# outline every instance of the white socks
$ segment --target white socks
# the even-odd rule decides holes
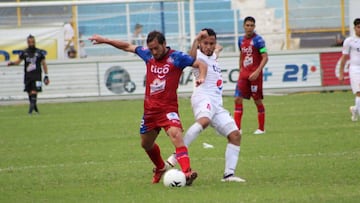
[[[355,107],[359,115],[360,115],[360,97],[358,96],[356,96],[355,99]]]
[[[195,122],[187,131],[183,139],[184,139],[184,142],[185,146],[189,146],[193,140],[195,140],[203,129],[203,127],[197,122]]]
[[[226,148],[225,155],[225,167],[224,176],[226,176],[231,174],[235,174],[235,172],[237,164],[240,151],[240,146],[237,146],[233,144],[229,143],[228,143]]]

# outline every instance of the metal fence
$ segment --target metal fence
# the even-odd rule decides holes
[[[224,52],[237,52],[237,38],[243,32],[242,25],[242,19],[249,14],[257,18],[257,32],[264,37],[270,51],[285,49],[291,49],[315,47],[329,47],[335,45],[337,39],[342,39],[348,32],[348,8],[349,0],[320,0],[316,1],[308,0],[257,0],[256,4],[251,0],[188,0],[166,1],[151,0],[133,1],[129,0],[81,1],[39,1],[9,0],[0,2],[0,29],[4,30],[25,28],[63,27],[64,23],[71,19],[74,23],[75,37],[75,49],[80,50],[78,41],[82,40],[82,46],[89,57],[96,56],[123,55],[127,54],[104,46],[91,46],[90,42],[86,40],[89,36],[95,33],[102,34],[109,37],[131,41],[136,24],[141,24],[143,32],[142,38],[146,38],[146,33],[155,29],[165,32],[170,46],[185,51],[190,47],[191,40],[200,29],[206,27],[211,27],[217,30],[219,41],[224,47]],[[6,35],[0,41],[0,50],[7,49],[11,56],[13,51],[6,48],[9,40]],[[24,40],[27,34],[25,29],[24,34],[19,40]],[[17,49],[23,48],[24,44],[20,45]],[[64,46],[59,41],[57,46]]]
[[[337,46],[341,46],[344,39],[349,33],[349,0],[319,0],[315,1],[309,0],[284,0],[286,28],[288,49],[292,43],[296,43],[298,47],[307,48],[322,47]]]

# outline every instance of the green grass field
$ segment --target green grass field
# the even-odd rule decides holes
[[[191,202],[344,202],[360,202],[360,122],[351,122],[348,108],[353,102],[353,95],[349,92],[318,94],[299,94],[284,96],[269,96],[265,98],[267,117],[267,135],[257,136],[251,134],[257,127],[255,106],[250,101],[246,102],[243,123],[243,135],[240,158],[236,174],[247,179],[245,184],[220,182],[224,166],[224,151],[226,143],[225,139],[216,135],[213,129],[207,129],[190,147],[192,167],[198,171],[199,177],[191,187],[168,189],[161,184],[151,185],[152,165],[140,146],[138,131],[140,119],[142,115],[142,101],[113,101],[82,103],[40,104],[41,116],[27,116],[27,105],[7,106],[0,106],[0,202]],[[189,99],[180,99],[180,110],[184,128],[189,127],[194,120],[191,112]],[[158,139],[164,158],[168,156],[174,149],[162,131]],[[227,96],[224,100],[226,109],[233,110],[232,98]],[[215,149],[204,149],[202,146],[203,141],[214,145]]]

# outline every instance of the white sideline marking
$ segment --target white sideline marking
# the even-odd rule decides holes
[[[59,164],[41,165],[33,165],[17,167],[12,167],[12,166],[4,168],[0,168],[0,173],[3,172],[19,171],[24,170],[31,169],[48,168],[61,168],[73,166],[78,165],[78,166],[93,165],[100,164],[100,162],[82,162],[84,163],[70,164]]]
[[[89,161],[91,162],[87,162],[68,164],[63,164],[65,163],[60,164],[40,165],[34,165],[15,167],[11,166],[3,168],[0,168],[0,173],[3,172],[8,172],[19,171],[35,169],[48,168],[60,168],[76,166],[98,165],[104,164],[104,162],[99,162]],[[311,154],[312,153],[304,154],[290,154],[286,156],[271,156],[261,155],[255,158],[256,159],[276,159],[289,158],[291,159],[299,157],[324,157],[328,156],[335,157],[350,155],[360,155],[360,151],[352,151],[350,152],[342,152],[324,153],[320,152]],[[191,160],[197,161],[204,160],[213,161],[222,160],[225,158],[215,157],[208,157],[206,158],[192,158]],[[145,159],[143,160],[136,160],[128,161],[131,163],[138,163],[147,162],[149,161]]]

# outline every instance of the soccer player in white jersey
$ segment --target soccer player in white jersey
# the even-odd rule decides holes
[[[350,107],[350,111],[352,115],[351,117],[352,121],[357,121],[360,113],[360,18],[355,18],[354,23],[355,36],[348,37],[343,44],[342,59],[341,57],[340,69],[339,80],[342,82],[344,79],[344,68],[347,60],[350,58],[350,63],[349,72],[350,82],[352,90],[355,95],[355,105]]]
[[[187,147],[204,129],[210,125],[220,134],[227,138],[228,142],[225,153],[225,168],[224,175],[221,181],[226,182],[245,182],[244,179],[235,176],[235,171],[237,164],[240,151],[241,134],[234,120],[226,109],[223,108],[222,93],[223,82],[220,68],[217,61],[219,50],[217,44],[216,34],[212,28],[204,28],[197,36],[193,43],[190,51],[190,55],[195,58],[207,62],[208,68],[206,79],[203,84],[195,88],[191,98],[192,108],[196,121],[187,131],[184,137],[184,143]],[[167,160],[170,165],[174,166],[177,162],[173,154]],[[199,71],[193,68],[194,77],[199,78]]]

